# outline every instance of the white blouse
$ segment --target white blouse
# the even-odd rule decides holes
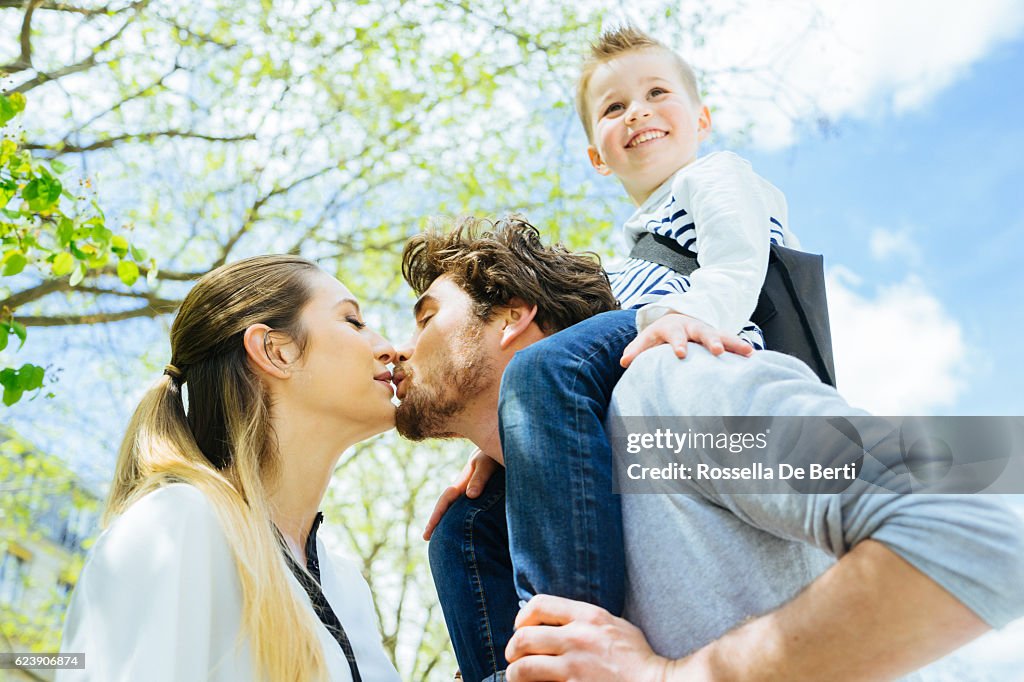
[[[85,669],[59,671],[57,681],[150,682],[251,682],[255,680],[249,642],[241,636],[242,595],[235,560],[213,506],[201,491],[188,484],[172,484],[149,494],[129,507],[98,539],[77,583],[65,622],[61,651],[85,653]],[[322,591],[348,634],[364,682],[396,682],[400,679],[382,646],[369,587],[352,562],[332,560],[318,538]],[[351,682],[351,676],[343,651],[323,624],[317,629],[332,682]],[[298,599],[309,599],[297,580],[288,574]]]

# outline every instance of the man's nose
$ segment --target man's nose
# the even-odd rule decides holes
[[[414,349],[414,343],[412,339],[402,344],[398,345],[396,348],[396,364],[400,364],[408,361],[412,356]]]

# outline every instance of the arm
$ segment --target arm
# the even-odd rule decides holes
[[[628,669],[631,679],[665,682],[672,680],[867,680],[896,678],[935,660],[983,633],[989,627],[975,614],[937,584],[880,543],[869,541],[860,544],[789,604],[744,625],[682,660],[672,661],[654,655],[636,627],[589,605],[548,597],[531,601],[517,620],[518,631],[508,646],[508,682],[539,680],[613,680]],[[528,627],[551,623],[564,627]]]
[[[675,312],[695,318],[716,329],[735,334],[745,325],[756,306],[767,268],[769,251],[771,206],[761,186],[764,182],[752,170],[749,163],[734,154],[724,152],[705,157],[688,173],[686,169],[673,180],[672,193],[693,218],[699,252],[698,257],[699,268],[689,276],[691,287],[686,293],[669,295],[640,309],[636,323],[641,331],[668,312]],[[784,199],[776,189],[772,194],[776,213],[785,213]],[[771,216],[785,222],[786,215]]]

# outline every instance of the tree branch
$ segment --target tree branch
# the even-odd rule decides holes
[[[126,295],[149,299],[151,295],[139,293],[135,294],[96,287],[71,287],[69,278],[65,277],[60,279],[48,279],[35,286],[15,293],[0,301],[0,310],[6,307],[11,310],[15,310],[20,306],[39,300],[53,293],[79,291],[104,295]],[[207,271],[195,272],[183,272],[159,270],[157,278],[161,281],[173,281],[184,282],[193,281],[204,275]],[[108,266],[92,275],[99,275],[116,276],[116,266]],[[140,273],[143,278],[148,274],[149,268],[140,265]],[[25,318],[18,317],[20,322]]]
[[[118,10],[111,10],[108,5],[98,8],[87,8],[70,5],[62,2],[46,1],[39,3],[39,9],[54,11],[59,11],[83,15],[89,17],[101,15],[114,15],[132,8],[131,6],[126,7]],[[26,6],[26,0],[0,0],[0,9],[7,9],[20,8]]]
[[[20,57],[13,62],[4,66],[0,66],[0,72],[11,74],[32,68],[31,53],[32,49],[31,40],[31,24],[34,11],[41,5],[43,0],[30,0],[27,4],[20,32]]]
[[[72,74],[88,70],[98,65],[105,63],[98,60],[98,56],[106,47],[119,38],[131,23],[133,19],[128,18],[116,32],[96,46],[88,57],[74,64],[69,65],[50,73],[37,72],[36,77],[25,82],[12,90],[12,92],[24,93],[49,81],[57,80]],[[151,0],[139,0],[125,9],[139,9],[147,4]]]
[[[89,325],[113,322],[142,317],[151,318],[174,312],[180,306],[180,301],[154,298],[149,304],[133,309],[117,312],[76,315],[32,316],[18,317],[18,321],[27,327],[45,327]]]
[[[61,142],[59,149],[55,150],[61,153],[80,153],[112,148],[118,144],[131,141],[152,141],[160,137],[197,139],[214,142],[236,142],[256,139],[255,133],[242,136],[216,136],[191,131],[173,130],[165,130],[142,133],[127,133],[104,139],[95,141],[86,145],[77,145]],[[42,150],[52,148],[38,143],[27,143],[23,147],[30,150]]]

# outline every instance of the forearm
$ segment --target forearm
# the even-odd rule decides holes
[[[929,578],[880,543],[869,540],[859,544],[788,605],[745,624],[687,658],[674,662],[669,680],[884,680],[898,678],[948,653],[985,632],[989,627],[975,614]]]

